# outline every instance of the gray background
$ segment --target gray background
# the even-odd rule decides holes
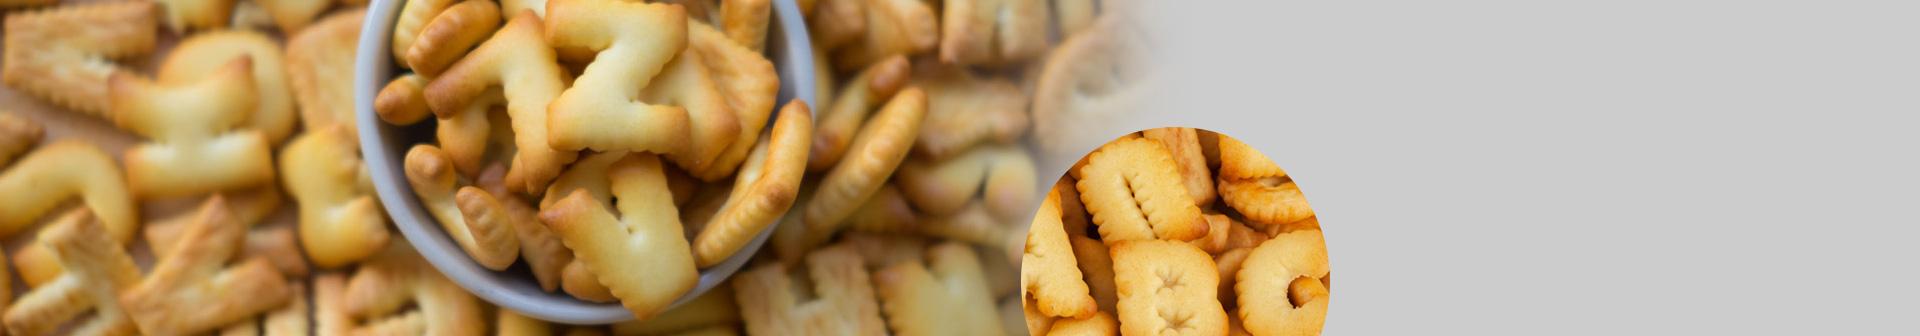
[[[1327,231],[1334,276],[1328,334],[1490,333],[1495,334],[1707,333],[1804,334],[1920,334],[1920,195],[1916,146],[1920,148],[1920,3],[1908,1],[1663,1],[1260,1],[1159,3],[1149,9],[1167,95],[1140,117],[1115,121],[1111,135],[1149,126],[1178,125],[1216,129],[1255,145],[1293,173],[1318,211]],[[1069,158],[1050,158],[1043,166],[1061,168]]]

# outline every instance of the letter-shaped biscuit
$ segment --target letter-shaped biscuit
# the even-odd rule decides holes
[[[297,32],[308,26],[321,14],[331,7],[334,1],[330,0],[253,0],[282,32]],[[245,7],[240,7],[235,10],[240,10]]]
[[[942,131],[922,133],[916,143],[916,154],[936,160],[944,160],[986,141],[1006,144],[1015,142],[1026,133],[1031,120],[1027,112],[1028,96],[1009,77],[981,78],[960,67],[948,67],[942,66],[928,74],[915,76],[914,82],[928,92],[929,100],[927,128]]]
[[[291,298],[292,292],[279,271],[267,259],[254,257],[227,267],[227,261],[239,251],[247,237],[245,224],[237,221],[220,196],[216,196],[196,211],[196,218],[170,252],[156,264],[152,273],[121,295],[120,301],[142,333],[158,335],[175,334],[193,334],[211,330],[252,317],[280,306]]]
[[[521,260],[526,262],[543,289],[550,292],[559,288],[563,269],[567,265],[573,262],[572,254],[549,228],[539,222],[537,210],[523,198],[509,192],[504,181],[506,168],[503,164],[495,163],[482,170],[475,184],[490,193],[504,205],[519,241]]]
[[[755,147],[736,177],[733,190],[712,220],[700,232],[693,241],[694,254],[700,266],[707,267],[717,264],[736,253],[740,248],[790,208],[794,203],[805,170],[806,158],[812,138],[812,121],[810,113],[803,102],[796,100],[785,105],[767,141]]]
[[[410,149],[405,158],[404,170],[408,181],[414,192],[448,235],[482,266],[495,270],[502,270],[511,265],[519,253],[518,239],[510,224],[510,215],[493,195],[475,186],[460,186],[458,173],[453,170],[452,163],[445,152],[431,145],[421,144]]]
[[[250,109],[244,127],[260,131],[274,144],[281,143],[292,135],[297,117],[280,46],[270,36],[250,29],[198,33],[181,40],[172,50],[160,68],[157,76],[161,82],[193,82],[217,72],[219,67],[240,56],[247,56],[251,59],[257,106]]]
[[[971,248],[964,244],[949,242],[929,248],[926,262],[904,262],[882,269],[873,276],[891,330],[897,335],[907,336],[926,335],[941,335],[969,329],[982,335],[998,335],[1000,321],[979,261]]]
[[[482,335],[487,326],[481,301],[437,272],[403,242],[391,244],[384,253],[363,264],[347,283],[343,292],[336,295],[339,299],[336,306],[317,290],[316,319],[321,331],[348,329],[354,334],[393,335]],[[353,319],[367,321],[365,325],[353,326]],[[322,289],[332,286],[322,281]],[[412,306],[410,312],[401,310]]]
[[[721,2],[719,13],[719,24],[728,37],[756,53],[763,50],[772,6],[769,0],[732,0]]]
[[[1216,197],[1212,174],[1203,153],[1199,138],[1199,129],[1181,127],[1169,127],[1144,130],[1141,135],[1147,139],[1154,140],[1164,145],[1175,159],[1185,186],[1197,205],[1204,208],[1210,205]]]
[[[215,28],[224,28],[230,22],[237,0],[155,0],[160,6],[162,10],[161,15],[169,29],[174,32],[184,34],[191,30],[195,30]]]
[[[1116,311],[1116,305],[1118,298],[1114,280],[1113,261],[1110,255],[1110,249],[1105,243],[1091,238],[1075,236],[1070,238],[1077,262],[1090,291],[1101,311]]]
[[[1014,0],[956,0],[944,2],[942,12],[942,37],[940,41],[940,58],[942,62],[954,64],[978,64],[995,65],[1022,61],[1039,55],[1046,50],[1049,20],[1048,3],[1044,1]]]
[[[791,277],[786,265],[771,263],[738,274],[732,282],[748,334],[761,335],[788,333],[815,335],[886,335],[886,329],[869,275],[859,254],[848,246],[834,246],[813,251],[806,258],[807,275],[812,281],[813,300],[801,301],[806,297],[794,292],[801,289]]]
[[[1088,286],[1084,281],[1067,234],[1062,227],[1059,204],[1061,200],[1058,191],[1048,194],[1034,218],[1028,232],[1021,264],[1021,290],[1023,297],[1032,295],[1041,312],[1051,316],[1078,318],[1086,318],[1097,310],[1096,302],[1089,294]]]
[[[111,106],[109,113],[117,126],[148,138],[151,142],[136,145],[126,150],[125,159],[129,186],[135,194],[144,197],[169,197],[202,194],[257,185],[272,181],[274,174],[268,140],[261,131],[242,128],[242,124],[257,107],[251,57],[237,57],[197,81],[154,83],[127,72],[117,73],[110,78]]]
[[[1109,312],[1100,311],[1095,313],[1092,317],[1081,319],[1062,319],[1054,321],[1046,335],[1079,336],[1091,336],[1116,335],[1120,333],[1118,322]]]
[[[639,93],[687,44],[686,14],[680,6],[611,0],[551,0],[547,7],[546,36],[555,48],[589,50],[597,55],[570,87],[560,94],[548,108],[549,144],[559,150],[646,151],[658,154],[675,153],[688,146],[689,112],[679,107],[649,104],[639,100]]]
[[[721,326],[731,333],[742,322],[741,313],[742,309],[736,302],[737,297],[732,286],[718,286],[702,295],[657,316],[653,319],[644,321],[634,320],[611,325],[612,335],[663,335],[689,332],[704,327]]]
[[[137,206],[111,157],[90,144],[74,141],[58,141],[28,154],[16,165],[0,175],[0,236],[9,236],[22,230],[67,200],[78,197],[93,217],[101,221],[113,240],[125,244],[131,241],[137,226]],[[41,245],[32,243],[13,255],[15,266],[28,285],[36,286],[61,273],[60,263]]]
[[[995,218],[1016,222],[1030,212],[1035,196],[1036,179],[1032,160],[1022,147],[1017,145],[982,145],[941,161],[930,161],[922,157],[914,157],[901,165],[896,182],[918,209],[930,215],[940,216],[955,213],[963,206],[976,200],[986,203]],[[941,128],[927,128],[932,134],[945,130]]]
[[[438,15],[458,1],[456,0],[420,0],[405,2],[399,14],[395,19],[391,44],[392,55],[396,63],[404,66],[408,64],[406,56],[421,33]]]
[[[5,20],[4,52],[0,56],[0,78],[6,85],[46,100],[55,105],[102,117],[108,108],[108,76],[124,69],[105,60],[126,59],[147,54],[155,48],[157,37],[156,4],[148,1],[115,1],[61,6],[46,9],[9,13]]]
[[[1323,328],[1329,295],[1325,280],[1328,274],[1326,248],[1320,230],[1306,230],[1285,233],[1260,245],[1245,259],[1239,272],[1236,287],[1240,308],[1237,313],[1248,331],[1255,335],[1318,335]]]
[[[1227,316],[1218,299],[1218,274],[1212,258],[1197,248],[1183,242],[1158,240],[1111,242],[1115,281],[1119,298],[1115,311],[1124,335],[1224,335],[1227,327]]]
[[[1154,141],[1140,138],[1123,138],[1106,144],[1088,156],[1087,164],[1078,170],[1081,175],[1076,187],[1103,239],[1110,244],[1118,241],[1163,239],[1168,240],[1192,240],[1206,235],[1209,227],[1183,185],[1173,159],[1165,147]]]
[[[728,104],[736,114],[734,119],[740,124],[737,136],[707,169],[691,172],[695,176],[708,181],[718,180],[734,172],[756,141],[775,107],[775,100],[780,84],[772,63],[756,50],[751,50],[727,38],[720,32],[704,24],[690,23],[689,50],[705,59],[705,63]]]
[[[861,72],[839,91],[839,95],[833,99],[830,107],[823,109],[817,119],[816,138],[810,155],[809,170],[815,172],[825,171],[838,164],[862,125],[878,107],[889,102],[907,83],[909,75],[909,64],[905,57],[893,57],[870,66]]]
[[[279,164],[284,175],[283,184],[299,205],[299,228],[302,246],[314,263],[323,268],[340,267],[370,257],[388,243],[391,234],[386,227],[386,216],[363,177],[366,169],[358,151],[358,146],[342,127],[312,129],[286,146],[282,153]]]
[[[636,153],[626,157],[609,168],[609,185],[618,214],[605,206],[609,201],[595,199],[589,192],[578,190],[541,212],[540,219],[555,231],[574,253],[576,262],[582,262],[637,319],[649,319],[696,285],[698,273],[658,158],[650,154]],[[549,14],[556,14],[551,6]]]
[[[499,8],[490,1],[476,0],[454,4],[438,14],[423,27],[409,47],[404,58],[405,62],[417,73],[431,77],[439,74],[462,56],[473,46],[484,40],[499,27],[502,21]]]
[[[418,74],[406,74],[392,80],[379,92],[374,103],[376,114],[380,116],[383,121],[398,125],[411,125],[426,119],[430,114],[423,93],[427,80]]]
[[[665,158],[687,171],[702,171],[716,162],[718,157],[740,134],[742,125],[716,79],[708,69],[713,65],[692,48],[682,48],[647,85],[639,94],[638,100],[654,104],[679,108],[688,118],[685,146],[666,152],[656,152],[665,154]],[[688,26],[705,26],[701,23],[690,21]]]
[[[71,332],[78,335],[134,334],[136,328],[117,298],[120,294],[140,281],[140,270],[119,244],[107,238],[110,234],[85,210],[75,210],[49,224],[48,231],[39,236],[36,244],[44,247],[67,270],[49,282],[35,287],[22,296],[4,314],[4,325],[9,335],[35,335],[46,334],[76,318],[87,316],[87,320],[77,322]]]
[[[310,129],[336,124],[344,125],[357,139],[353,90],[353,69],[364,9],[348,9],[325,17],[316,23],[291,35],[287,43],[287,73],[291,83],[304,127]]]
[[[541,19],[528,12],[522,12],[510,20],[502,29],[428,84],[424,94],[431,111],[443,118],[472,105],[494,88],[504,95],[517,150],[509,168],[507,181],[511,190],[524,193],[542,190],[558,174],[563,166],[577,158],[577,152],[553,150],[548,139],[549,120],[548,105],[560,94],[563,87],[563,72],[556,60],[553,50],[542,36]]]
[[[926,98],[924,91],[910,87],[903,90],[876,113],[872,120],[863,125],[848,147],[847,157],[825,174],[812,198],[803,209],[803,222],[812,235],[819,236],[838,230],[843,220],[874,194],[893,173],[910,150],[913,139],[921,130],[921,124],[925,116]]]
[[[835,67],[842,70],[862,68],[889,57],[899,55],[914,55],[933,50],[939,43],[939,29],[938,20],[930,4],[916,0],[866,0],[860,7],[864,17],[864,31],[856,40],[835,49],[834,55]]]

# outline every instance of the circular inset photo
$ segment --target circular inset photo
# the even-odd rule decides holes
[[[1231,137],[1195,128],[1158,128],[1130,134],[1105,144],[1079,160],[1051,188],[1032,221],[1021,256],[1023,310],[1030,334],[1052,334],[1313,335],[1321,332],[1330,296],[1330,275],[1326,248],[1317,218],[1293,177],[1262,153]]]

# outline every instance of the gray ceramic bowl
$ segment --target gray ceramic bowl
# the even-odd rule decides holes
[[[391,60],[390,37],[395,19],[403,4],[403,0],[375,0],[371,4],[361,33],[355,67],[355,105],[362,152],[381,201],[401,233],[438,270],[467,290],[496,305],[509,308],[535,318],[570,324],[605,324],[633,319],[631,314],[617,303],[596,303],[577,300],[563,293],[544,292],[524,266],[518,264],[504,271],[487,270],[471,259],[446,234],[415,197],[403,174],[402,164],[405,151],[413,144],[431,141],[431,122],[410,126],[395,126],[381,121],[372,109],[376,94],[395,74]],[[804,22],[795,4],[789,0],[775,0],[765,52],[775,66],[781,81],[776,107],[796,97],[814,97],[814,72],[811,48]],[[721,284],[739,269],[766,241],[772,230],[771,225],[732,258],[716,266],[701,270],[698,285],[674,304],[679,305]]]

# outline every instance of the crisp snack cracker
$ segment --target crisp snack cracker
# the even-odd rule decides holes
[[[1099,336],[1118,335],[1120,331],[1118,322],[1109,312],[1096,312],[1093,316],[1083,319],[1062,319],[1054,321],[1050,330],[1046,335],[1079,336]]]
[[[543,290],[551,292],[559,288],[564,267],[573,262],[573,255],[550,229],[538,220],[538,211],[528,201],[509,192],[504,180],[506,171],[505,164],[495,163],[482,170],[474,183],[500,201],[506,211],[520,246],[520,260],[526,263]]]
[[[484,40],[501,26],[502,19],[499,7],[488,1],[464,1],[447,7],[424,25],[405,52],[404,59],[406,64],[417,73],[430,77],[438,75],[467,52],[470,48]]]
[[[1056,191],[1048,194],[1034,218],[1029,228],[1021,264],[1021,296],[1033,296],[1040,311],[1050,316],[1078,318],[1086,318],[1097,310],[1096,302],[1090,295],[1067,235],[1062,226],[1060,211],[1060,194]]]
[[[1113,264],[1109,247],[1101,241],[1085,237],[1070,237],[1071,242],[1078,266],[1090,291],[1101,311],[1115,311],[1118,298],[1114,275]]]
[[[494,196],[475,186],[459,186],[457,173],[452,169],[452,164],[446,153],[431,145],[419,144],[410,149],[405,157],[404,172],[414,193],[439,223],[441,228],[479,264],[492,270],[501,270],[512,264],[519,252],[518,239],[509,222],[511,216]]]
[[[849,229],[853,231],[881,233],[908,233],[917,231],[921,223],[920,216],[897,186],[893,183],[887,183],[844,221]]]
[[[397,77],[391,81],[377,94],[374,104],[375,111],[382,121],[397,125],[411,125],[427,119],[431,115],[425,100],[423,90],[428,80],[418,74],[410,73]]]
[[[39,142],[44,135],[44,128],[40,123],[16,114],[0,114],[0,168],[11,164],[13,159],[26,152]]]
[[[999,318],[978,259],[971,247],[958,243],[944,243],[928,248],[926,262],[905,262],[886,267],[874,274],[874,282],[890,327],[894,334],[905,336],[963,334],[994,335],[998,333]]]
[[[1198,130],[1191,128],[1170,128],[1152,129],[1141,131],[1144,138],[1156,141],[1165,146],[1174,158],[1186,188],[1198,206],[1205,207],[1211,204],[1216,196],[1212,173],[1208,166],[1199,141]]]
[[[793,205],[805,171],[806,157],[812,137],[812,118],[803,102],[793,101],[784,108],[766,142],[756,147],[737,175],[732,192],[713,219],[700,232],[693,241],[694,254],[700,266],[711,267],[733,255],[750,240],[788,210]]]
[[[721,2],[719,10],[719,24],[727,37],[753,51],[758,52],[763,50],[771,14],[771,0],[729,0]]]
[[[886,335],[887,331],[866,269],[862,264],[861,256],[848,246],[835,246],[815,250],[806,257],[806,279],[792,279],[796,274],[787,270],[787,266],[777,263],[762,265],[736,275],[732,281],[747,333],[757,335],[788,333],[830,335]],[[814,295],[803,296],[794,290],[812,290]]]
[[[1088,156],[1088,164],[1079,170],[1082,176],[1076,186],[1104,241],[1110,244],[1118,241],[1163,239],[1170,240],[1189,240],[1205,236],[1209,229],[1200,211],[1182,185],[1174,160],[1165,147],[1153,141],[1139,138],[1124,138],[1105,145]]]
[[[606,200],[596,200],[587,192],[577,191],[541,212],[540,217],[574,252],[576,262],[584,264],[637,319],[647,319],[659,313],[680,296],[693,288],[697,279],[697,270],[663,174],[661,161],[651,154],[638,153],[629,155],[609,168],[609,186],[613,196],[620,200],[614,209],[605,208]],[[551,6],[548,14],[559,16]]]
[[[740,323],[742,310],[737,303],[737,297],[732,286],[720,286],[682,305],[664,312],[653,319],[644,321],[635,320],[617,323],[611,326],[612,335],[657,335],[675,333],[684,333],[708,327],[718,326],[731,327]]]
[[[961,67],[940,66],[923,74],[915,74],[914,83],[927,91],[929,104],[926,128],[940,130],[940,132],[923,132],[915,144],[915,154],[934,160],[944,160],[985,142],[1012,144],[1025,134],[1031,122],[1027,112],[1028,96],[1011,78],[976,75]]]
[[[926,106],[925,93],[917,88],[910,87],[900,91],[865,124],[849,145],[846,158],[826,173],[813,197],[803,208],[803,221],[808,229],[818,235],[824,232],[837,231],[842,221],[879,188],[893,173],[906,156],[914,137],[919,133]]]
[[[316,320],[320,321],[320,330],[344,328],[355,334],[400,335],[480,335],[486,327],[482,302],[439,273],[404,243],[390,244],[383,253],[360,266],[340,294],[337,307],[326,301],[317,302]],[[367,322],[363,325],[352,325],[355,319]],[[347,321],[338,321],[341,315],[348,317]]]
[[[1253,249],[1249,248],[1238,248],[1215,254],[1215,259],[1217,270],[1221,277],[1219,288],[1219,297],[1224,307],[1230,309],[1238,306],[1237,298],[1234,294],[1234,288],[1238,272],[1242,267],[1246,257],[1250,255]]]
[[[1153,240],[1147,241],[1119,241],[1112,246],[1115,277],[1119,298],[1116,311],[1123,333],[1131,335],[1223,335],[1226,331],[1226,315],[1217,298],[1218,274],[1212,258],[1197,248],[1182,242]]]
[[[837,48],[827,44],[834,51],[832,59],[837,69],[845,70],[862,68],[892,56],[901,55],[914,55],[930,51],[938,46],[939,32],[938,19],[929,3],[916,0],[866,0],[860,5],[864,18],[864,30],[857,39]],[[833,18],[840,21],[846,18]]]
[[[614,302],[616,299],[609,288],[599,282],[598,276],[588,269],[587,265],[576,259],[566,264],[562,270],[561,287],[564,292],[578,299],[590,302]]]
[[[195,220],[186,228],[179,241],[142,281],[120,295],[120,302],[143,334],[192,334],[208,331],[255,316],[284,304],[293,294],[279,271],[265,258],[252,258],[226,266],[228,261],[242,248],[246,238],[246,224],[236,221],[221,196],[215,196],[196,211]]]
[[[929,215],[941,216],[955,213],[963,206],[977,199],[987,204],[996,218],[1016,221],[1031,212],[1030,204],[1034,202],[1037,179],[1032,158],[1018,145],[996,145],[978,146],[943,161],[930,161],[918,155],[901,164],[895,181],[918,209]],[[940,133],[945,128],[926,128],[929,133]]]
[[[282,32],[296,32],[302,30],[314,21],[318,16],[326,11],[335,2],[331,0],[254,0],[250,3],[255,3],[272,21]],[[234,9],[239,12],[244,7]],[[235,16],[240,16],[236,12]]]
[[[124,155],[128,185],[135,195],[143,197],[172,197],[201,194],[268,183],[274,179],[270,145],[263,132],[245,128],[243,123],[258,106],[250,56],[232,58],[203,77],[192,81],[156,82],[141,78],[130,72],[116,73],[109,78],[109,117],[115,125],[151,140],[130,147]]]
[[[891,265],[903,262],[924,260],[924,253],[931,242],[926,238],[918,235],[902,234],[888,234],[861,232],[848,232],[840,238],[838,245],[849,246],[862,257],[868,269],[882,269]]]
[[[715,78],[708,71],[712,62],[699,55],[691,48],[681,48],[646,85],[636,99],[660,107],[676,109],[686,117],[684,139],[679,147],[650,150],[659,153],[680,167],[690,171],[701,171],[707,169],[732,142],[738,140],[742,125]],[[690,20],[687,28],[705,25]]]
[[[297,116],[281,48],[271,36],[256,31],[242,30],[199,32],[181,40],[172,50],[158,70],[157,78],[163,82],[194,82],[215,73],[229,61],[244,56],[251,58],[256,106],[247,110],[243,128],[258,130],[266,136],[270,143],[279,144],[287,140],[293,133]]]
[[[1219,186],[1220,195],[1225,203],[1241,213],[1250,221],[1256,223],[1291,223],[1313,217],[1314,213],[1307,200],[1298,187],[1289,177],[1266,177],[1249,180],[1221,180]],[[1274,224],[1257,224],[1265,226]]]
[[[354,62],[365,9],[354,8],[327,15],[308,27],[289,36],[286,45],[287,72],[301,116],[301,122],[305,128],[312,129],[334,124],[342,125],[358,138],[354,114],[353,75]],[[429,2],[434,0],[408,1],[409,5],[418,2]]]
[[[713,77],[740,125],[737,137],[707,169],[691,172],[697,177],[710,181],[720,179],[734,171],[755,143],[775,107],[775,100],[780,84],[773,64],[756,49],[750,49],[723,36],[721,32],[703,24],[689,22],[689,49],[706,60],[707,70]]]
[[[412,47],[423,30],[443,11],[457,2],[456,0],[420,0],[418,1],[408,1],[403,4],[400,13],[395,17],[391,40],[391,50],[395,64],[408,65],[406,54]],[[510,11],[502,14],[508,18],[518,13]]]
[[[1277,236],[1254,249],[1246,258],[1238,274],[1236,288],[1240,308],[1237,312],[1247,330],[1256,335],[1316,335],[1321,332],[1328,304],[1328,291],[1323,280],[1328,274],[1326,247],[1320,231],[1309,230],[1291,232]]]
[[[136,332],[134,322],[121,307],[118,296],[141,280],[140,270],[119,244],[109,238],[109,233],[85,210],[76,210],[49,223],[49,229],[38,237],[36,245],[45,246],[66,270],[54,279],[27,292],[9,307],[1,320],[9,335],[34,335],[47,334],[64,324],[74,325],[70,332],[77,335],[132,334]],[[84,321],[71,321],[84,316]]]
[[[372,185],[363,184],[366,167],[358,152],[359,146],[343,127],[311,129],[287,145],[282,151],[279,164],[284,177],[282,182],[299,206],[299,227],[302,247],[315,264],[323,268],[339,267],[368,258],[381,249],[391,239],[384,210],[374,196]]]
[[[78,197],[89,216],[102,222],[111,239],[124,244],[130,242],[138,225],[137,206],[112,158],[91,144],[70,140],[63,140],[46,145],[22,158],[12,167],[0,173],[0,236],[11,236],[33,224],[57,206]],[[61,273],[60,263],[41,244],[30,244],[13,255],[14,265],[29,286],[37,286]]]
[[[809,167],[810,172],[822,172],[832,168],[841,161],[853,139],[861,129],[863,124],[877,107],[887,103],[906,86],[909,75],[909,63],[905,57],[893,57],[874,64],[859,73],[840,89],[829,107],[818,111],[816,137],[813,148],[810,152]]]
[[[193,30],[224,28],[229,23],[237,0],[153,0],[160,5],[161,16],[170,30],[176,33],[185,34]]]
[[[556,48],[586,50],[597,55],[570,87],[559,94],[548,108],[549,145],[558,150],[645,151],[657,153],[676,153],[688,145],[690,118],[686,109],[673,106],[656,105],[638,100],[638,94],[687,44],[686,12],[679,6],[610,0],[550,0],[547,7],[546,38]]]
[[[1011,232],[1017,232],[1016,227],[1009,223],[1018,220],[995,217],[983,201],[976,201],[964,206],[958,211],[950,215],[924,218],[917,226],[917,231],[925,235],[989,246],[997,246],[1009,242],[1005,238]]]
[[[998,65],[1023,61],[1040,55],[1046,51],[1050,19],[1046,1],[1016,0],[951,0],[943,3],[941,23],[940,60],[945,63]]]
[[[1283,177],[1288,176],[1287,172],[1267,157],[1250,146],[1234,138],[1225,136],[1218,136],[1217,144],[1220,158],[1219,178],[1229,180],[1254,179],[1270,177]]]
[[[48,101],[52,104],[88,114],[104,117],[108,107],[108,77],[113,73],[127,71],[107,60],[127,59],[147,54],[155,48],[157,37],[157,4],[146,1],[119,1],[69,5],[6,14],[3,53],[0,53],[0,80],[10,87]]]
[[[470,106],[486,97],[494,97],[488,92],[499,92],[504,96],[517,150],[511,161],[507,177],[509,188],[518,192],[530,194],[544,189],[566,164],[577,158],[577,152],[556,150],[550,146],[548,106],[564,89],[563,72],[556,60],[554,51],[547,45],[540,19],[529,12],[523,12],[511,18],[505,26],[438,77],[430,82],[424,92],[429,107],[435,114],[449,114]]]

